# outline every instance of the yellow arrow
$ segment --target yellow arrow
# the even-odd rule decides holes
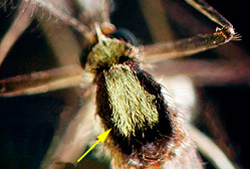
[[[91,146],[88,150],[89,151],[87,151],[76,161],[79,162],[94,148],[101,140],[102,144],[106,139],[108,135],[112,129],[110,129],[106,131],[98,136],[97,137],[98,139],[95,144]]]

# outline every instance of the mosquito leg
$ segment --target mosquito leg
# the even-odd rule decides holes
[[[173,34],[173,32],[166,18],[167,17],[164,12],[164,7],[161,2],[162,1],[153,1],[143,0],[139,0],[140,5],[146,22],[150,31],[150,32],[153,42],[164,42],[169,41],[174,39]],[[154,13],[154,15],[151,14]]]
[[[0,97],[2,96],[9,97],[21,95],[29,95],[48,92],[48,91],[52,91],[67,88],[79,86],[81,84],[84,72],[83,71],[80,67],[79,65],[72,65],[70,66],[66,66],[61,68],[53,69],[45,71],[38,72],[27,75],[21,75],[1,80],[0,81]],[[86,86],[82,86],[82,87],[86,87],[90,84],[86,76]]]
[[[196,53],[213,48],[226,43],[232,40],[240,40],[240,36],[235,33],[232,24],[228,21],[214,9],[203,0],[187,0],[187,2],[193,6],[202,13],[221,26],[221,28],[216,28],[215,32],[211,34],[205,34],[199,35],[189,38],[180,40],[175,42],[163,43],[158,43],[153,45],[145,46],[144,56],[141,59],[142,61],[151,63],[158,62],[168,59],[181,57],[189,55]]]
[[[60,29],[56,29],[54,28],[58,26],[58,23],[54,22],[42,22],[41,24],[41,28],[44,33],[51,48],[52,49],[56,59],[58,66],[62,66],[74,64],[78,63],[79,58],[79,54],[81,53],[83,44],[80,44],[77,40],[75,35],[72,30],[66,25],[62,24],[60,25]]]
[[[226,169],[224,168],[231,169],[235,169],[235,168],[228,158],[226,156],[219,148],[219,147],[212,142],[212,140],[202,133],[197,129],[192,126],[190,126],[189,131],[192,138],[196,143],[199,150],[203,155],[211,161],[216,168],[221,169]]]
[[[34,6],[28,5],[28,2],[24,1],[23,0],[18,9],[16,18],[12,25],[8,31],[3,38],[0,44],[0,67],[8,52],[20,36],[26,29],[30,24],[32,20],[31,15],[32,11],[34,10]]]
[[[105,23],[110,24],[111,23],[110,18],[110,14],[109,16],[110,11],[109,0],[104,0],[100,3],[102,3],[102,9],[100,10],[102,10],[101,14],[103,19],[103,22],[101,23]]]
[[[79,158],[83,152],[87,145],[89,141],[97,132],[96,127],[92,122],[96,120],[94,114],[95,109],[93,103],[93,97],[90,99],[84,100],[84,106],[78,111],[74,117],[66,126],[64,134],[56,135],[54,137],[47,153],[41,164],[40,169],[47,169],[64,168],[66,163],[76,164]]]
[[[32,2],[39,5],[44,8],[54,16],[62,21],[67,24],[73,27],[83,35],[88,41],[92,43],[94,41],[94,37],[93,35],[87,26],[83,24],[78,20],[69,14],[66,9],[62,9],[54,3],[49,1],[39,0],[31,0],[31,2]]]
[[[207,3],[203,0],[184,0],[188,3],[202,13],[210,19],[216,23],[223,27],[227,27],[227,29],[228,31],[233,33],[234,32],[233,27],[233,25],[217,11],[213,8]]]

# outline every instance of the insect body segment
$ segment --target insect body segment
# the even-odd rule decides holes
[[[156,99],[154,95],[152,95],[143,89],[138,79],[134,74],[130,67],[127,65],[119,64],[121,65],[115,65],[111,67],[109,71],[104,71],[104,75],[107,89],[109,96],[110,104],[112,108],[112,115],[111,120],[116,126],[121,134],[122,135],[129,138],[131,135],[135,136],[136,129],[144,131],[146,127],[153,128],[158,122],[159,116],[155,105],[153,104],[155,99]]]
[[[86,66],[85,68],[90,71],[95,71],[99,69],[111,68],[112,64],[117,64],[121,62],[125,57],[126,56],[129,58],[133,58],[138,53],[138,49],[137,49],[128,43],[125,43],[124,41],[114,38],[112,39],[108,37],[101,33],[101,29],[97,27],[96,30],[98,43],[94,45],[87,57]]]
[[[180,140],[186,134],[182,132],[178,123],[175,111],[168,107],[167,103],[164,99],[162,92],[161,85],[154,80],[151,75],[141,69],[137,60],[139,50],[122,40],[108,38],[104,34],[99,34],[98,41],[87,57],[86,69],[95,73],[95,82],[97,86],[96,103],[97,101],[97,113],[101,119],[104,129],[112,128],[111,134],[107,142],[107,146],[116,161],[114,165],[118,168],[125,167],[130,167],[151,166],[162,162],[172,158],[172,153],[181,145]]]

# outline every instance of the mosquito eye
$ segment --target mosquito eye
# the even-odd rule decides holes
[[[112,38],[122,39],[123,40],[130,43],[135,46],[138,46],[139,45],[137,40],[133,33],[132,34],[129,30],[122,28],[120,29],[119,29],[113,33],[109,34],[108,36]]]

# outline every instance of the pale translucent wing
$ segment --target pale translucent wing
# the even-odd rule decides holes
[[[176,160],[180,160],[175,164],[174,162],[172,166],[167,166],[166,168],[188,168],[192,169],[203,168],[202,163],[196,153],[196,148],[198,148],[201,153],[215,166],[215,168],[221,169],[223,168],[234,169],[234,167],[229,160],[223,153],[221,149],[214,144],[211,139],[203,134],[197,129],[193,126],[189,124],[191,120],[195,113],[194,112],[195,104],[196,102],[195,89],[191,80],[185,76],[176,76],[172,78],[165,78],[161,80],[163,85],[167,88],[169,92],[173,97],[174,102],[180,111],[182,119],[185,124],[185,128],[187,131],[187,137],[183,142],[185,143],[180,151],[179,156],[176,156]]]
[[[159,80],[159,81],[166,89],[167,90],[162,93],[167,93],[163,96],[165,96],[165,100],[168,100],[169,105],[174,104],[178,110],[178,116],[180,116],[183,121],[182,123],[185,128],[186,129],[186,127],[194,114],[194,109],[196,100],[195,89],[191,80],[185,76],[175,76],[173,77],[165,77]],[[168,160],[164,166],[164,169],[166,168],[167,169],[171,168],[180,169],[184,168],[187,169],[202,169],[203,165],[201,160],[197,152],[197,148],[194,143],[192,139],[190,138],[188,130],[186,130],[185,129],[186,135],[188,137],[184,137],[182,141],[183,144],[176,154],[178,154],[172,159],[174,160]],[[171,96],[172,98],[169,97]]]
[[[75,65],[73,66],[66,66],[61,68],[38,72],[26,75],[21,75],[1,80],[0,81],[0,96],[9,96],[28,95],[49,92],[47,91],[52,91],[66,88],[79,86],[79,85],[81,81],[81,76],[83,72],[80,68],[79,66]]]

